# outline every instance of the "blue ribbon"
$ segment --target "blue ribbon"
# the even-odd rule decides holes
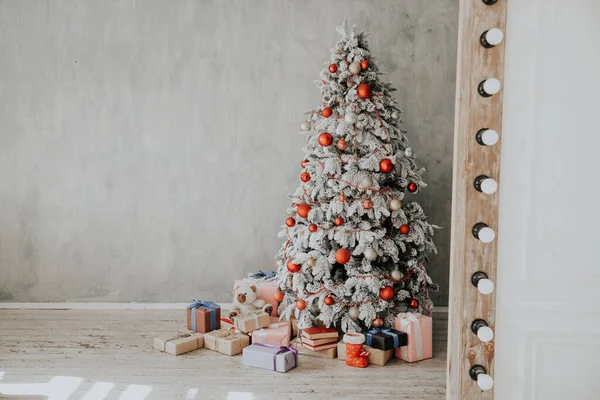
[[[257,271],[259,272],[253,273],[248,275],[249,278],[256,279],[264,279],[268,280],[273,278],[277,275],[275,270],[270,270],[266,272],[264,272],[261,270]]]
[[[195,310],[198,308],[204,308],[208,310],[210,315],[210,330],[216,330],[217,320],[216,310],[221,308],[219,305],[211,301],[206,301],[194,300],[194,302],[186,307],[191,310],[191,321],[192,329],[195,333],[197,331],[196,324],[196,314]]]
[[[393,337],[394,341],[394,347],[392,348],[398,348],[399,346],[399,339],[398,335],[392,332],[390,328],[375,328],[367,332],[367,339],[366,344],[371,347],[372,347],[372,337],[374,334],[381,333],[388,335]]]
[[[290,351],[293,354],[296,366],[297,366],[297,364],[298,350],[290,345],[286,346],[268,345],[270,344],[255,343],[254,345],[262,347],[270,348],[279,349],[273,356],[273,371],[276,371],[276,359],[277,355]]]

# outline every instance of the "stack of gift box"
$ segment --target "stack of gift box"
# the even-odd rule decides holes
[[[346,344],[340,338],[340,333],[334,328],[318,327],[298,329],[298,320],[280,321],[277,315],[277,305],[273,298],[278,289],[273,272],[253,274],[247,278],[235,282],[235,287],[250,283],[256,287],[257,297],[274,306],[271,315],[259,309],[248,313],[241,313],[231,320],[221,315],[221,306],[210,301],[194,301],[187,308],[187,330],[182,330],[156,338],[153,345],[156,349],[172,355],[180,355],[203,347],[229,356],[243,354],[242,361],[245,365],[283,372],[296,367],[298,354],[316,357],[346,359]],[[430,317],[418,314],[404,313],[395,317],[395,329],[383,328],[375,328],[366,332],[363,348],[369,364],[384,366],[393,356],[408,362],[414,362],[432,357],[432,321]]]

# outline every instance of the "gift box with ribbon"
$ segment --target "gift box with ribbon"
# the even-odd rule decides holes
[[[191,332],[179,332],[171,334],[163,335],[154,339],[154,347],[155,349],[175,356],[189,352],[204,346],[203,334]]]
[[[248,335],[229,330],[230,329],[220,329],[204,334],[204,344],[206,348],[226,355],[233,356],[241,353],[245,347],[249,346],[250,342],[250,338]]]
[[[195,332],[206,333],[215,330],[220,329],[220,306],[214,302],[206,301],[194,300],[194,302],[187,306],[187,329]]]
[[[366,337],[366,345],[373,348],[383,350],[390,350],[398,348],[407,344],[407,335],[406,333],[388,328],[375,328],[367,332]]]
[[[285,372],[296,367],[297,365],[297,357],[298,351],[290,346],[281,346],[256,343],[243,349],[243,364],[249,366],[280,372]]]
[[[408,338],[408,345],[395,350],[395,357],[410,362],[415,362],[425,359],[432,358],[432,318],[424,315],[413,313],[402,313],[395,317],[395,329],[406,333]]]
[[[269,326],[271,322],[271,318],[268,313],[260,311],[244,314],[238,316],[233,319],[234,327],[241,332],[246,333],[250,332]]]
[[[252,344],[258,343],[280,346],[285,346],[289,345],[291,338],[291,326],[289,321],[279,321],[278,318],[271,317],[271,322],[269,326],[252,332]]]
[[[278,303],[275,301],[274,296],[278,290],[278,285],[275,271],[261,271],[249,274],[248,277],[234,282],[234,288],[238,286],[242,283],[250,283],[256,286],[257,290],[257,298],[263,300],[267,303],[273,305],[273,310],[270,316],[277,317],[277,313]]]

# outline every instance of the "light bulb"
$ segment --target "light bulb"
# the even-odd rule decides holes
[[[499,134],[494,130],[485,128],[478,131],[476,135],[476,140],[480,145],[485,146],[492,146],[497,143],[499,139]]]
[[[480,192],[487,194],[492,194],[496,192],[498,187],[497,182],[493,179],[485,175],[480,175],[475,179],[474,184],[475,188]]]
[[[481,35],[480,40],[481,45],[486,48],[491,48],[497,45],[502,42],[503,38],[503,33],[500,29],[496,28],[489,29],[491,30],[486,31]]]
[[[483,342],[487,343],[493,340],[494,334],[492,329],[486,326],[479,328],[477,332],[477,337]]]
[[[493,292],[494,288],[494,284],[483,271],[478,271],[472,275],[471,279],[471,283],[476,287],[481,294],[487,295]]]
[[[483,97],[489,97],[499,92],[501,87],[500,81],[495,78],[490,78],[483,81],[479,84],[478,89],[479,94]]]
[[[484,223],[479,222],[473,228],[472,232],[475,237],[484,243],[490,243],[494,240],[495,236],[494,230],[490,228]]]
[[[489,390],[493,387],[493,380],[491,376],[487,374],[487,370],[481,365],[474,365],[469,369],[469,374],[472,380],[476,381],[479,388],[484,391]]]
[[[477,384],[480,389],[484,391],[486,391],[492,389],[493,385],[493,380],[491,376],[486,374],[479,374],[477,377]]]

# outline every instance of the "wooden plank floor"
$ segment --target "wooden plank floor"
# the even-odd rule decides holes
[[[348,368],[343,361],[300,356],[299,367],[285,374],[246,367],[242,365],[240,356],[229,357],[203,348],[176,358],[152,349],[152,340],[157,335],[183,327],[184,310],[0,310],[0,392],[21,387],[34,387],[30,384],[47,382],[56,377],[82,378],[70,400],[91,399],[220,399],[235,400],[290,399],[443,399],[445,394],[447,314],[442,312],[434,313],[434,358],[413,364],[394,359],[384,367],[370,366],[365,369]],[[90,395],[108,391],[106,397]],[[16,396],[20,399],[40,397]]]

